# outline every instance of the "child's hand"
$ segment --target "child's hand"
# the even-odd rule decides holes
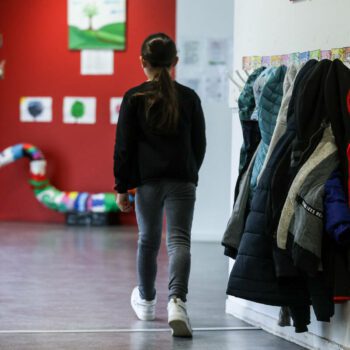
[[[131,204],[129,200],[129,196],[128,193],[124,193],[120,194],[118,193],[117,195],[116,202],[121,211],[127,213],[131,212],[133,209]]]

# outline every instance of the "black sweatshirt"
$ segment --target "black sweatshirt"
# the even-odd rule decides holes
[[[121,106],[117,128],[114,155],[115,190],[119,193],[124,193],[128,190],[150,181],[165,179],[190,182],[197,185],[198,179],[198,172],[202,164],[206,149],[205,122],[200,100],[197,94],[191,89],[175,82],[178,96],[180,118],[177,130],[175,134],[162,135],[155,133],[147,123],[145,113],[145,96],[133,96],[147,89],[149,81],[129,90],[124,96]]]

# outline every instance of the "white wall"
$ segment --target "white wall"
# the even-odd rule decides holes
[[[328,49],[346,46],[350,46],[350,27],[349,23],[350,0],[298,0],[293,3],[288,0],[235,0],[234,16],[234,67],[241,68],[242,56],[285,54],[294,52],[318,49]],[[336,314],[333,318],[331,324],[321,323],[314,320],[309,328],[309,332],[304,334],[295,334],[292,328],[282,328],[277,326],[278,308],[253,303],[230,297],[227,302],[227,312],[260,326],[269,331],[296,342],[311,349],[350,349],[350,304],[336,305]],[[237,152],[238,148],[234,148],[232,152]]]
[[[206,120],[207,134],[207,153],[200,174],[199,185],[197,191],[197,199],[192,234],[194,240],[203,240],[220,241],[224,232],[230,213],[231,177],[231,110],[229,109],[228,98],[219,103],[206,100],[206,95],[202,89],[200,94]],[[184,83],[192,74],[201,75],[203,79],[207,74],[215,74],[216,68],[211,68],[205,64],[207,57],[207,39],[232,38],[233,16],[233,0],[220,0],[219,3],[211,0],[177,0],[177,40],[180,60],[177,70],[177,80]],[[183,58],[183,44],[188,40],[198,40],[201,44],[201,67],[193,67],[192,71],[181,62]],[[232,42],[227,46],[232,49]],[[222,76],[224,72],[218,72]]]
[[[235,67],[241,68],[242,56],[285,54],[301,51],[320,49],[327,49],[350,46],[350,28],[349,21],[350,1],[346,0],[297,0],[293,2],[286,0],[235,0],[234,44],[235,60]]]

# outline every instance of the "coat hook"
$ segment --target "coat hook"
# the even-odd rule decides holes
[[[240,92],[243,90],[243,86],[237,82],[230,72],[228,70],[226,73],[231,82],[238,88]]]
[[[244,79],[239,71],[240,70],[237,70],[235,71],[237,75],[245,85],[246,82],[246,79]]]

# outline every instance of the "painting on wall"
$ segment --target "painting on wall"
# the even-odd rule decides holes
[[[20,121],[25,122],[52,122],[52,97],[21,97],[20,100]]]
[[[126,42],[126,0],[68,0],[68,15],[69,37],[69,48],[73,50],[96,49],[125,50]]]
[[[96,97],[65,97],[63,107],[63,119],[64,123],[73,124],[96,124]]]

